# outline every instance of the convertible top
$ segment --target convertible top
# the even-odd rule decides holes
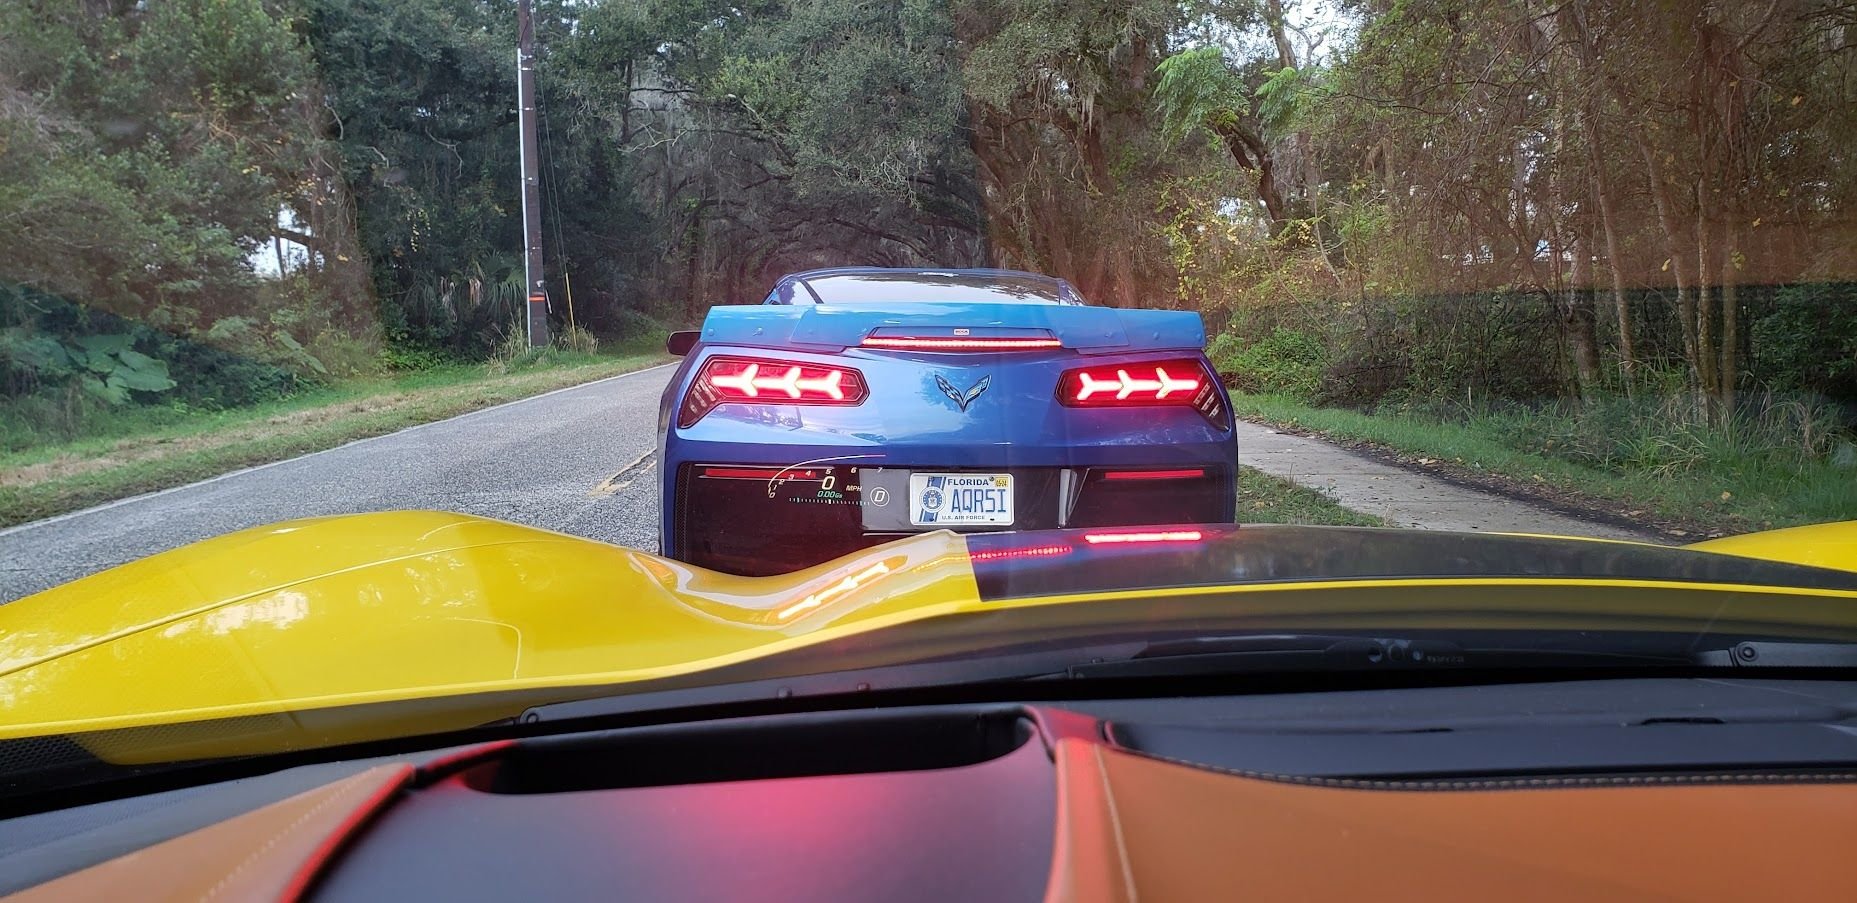
[[[834,351],[853,346],[880,329],[943,334],[958,329],[975,336],[1046,335],[1060,339],[1064,348],[1089,354],[1136,350],[1200,350],[1206,338],[1199,312],[1126,309],[1090,306],[1067,280],[1015,270],[849,267],[806,271],[782,276],[762,304],[711,307],[700,332],[703,343],[769,348]]]
[[[1197,311],[1132,310],[1057,303],[1024,303],[1010,300],[962,301],[948,302],[924,299],[873,301],[843,305],[824,302],[711,307],[701,329],[701,341],[708,344],[785,349],[836,351],[854,346],[877,330],[900,330],[914,334],[949,334],[952,329],[967,328],[976,336],[1047,335],[1060,339],[1064,348],[1088,354],[1138,350],[1199,351],[1205,344],[1204,324]]]
[[[1014,270],[857,267],[842,267],[806,271],[781,277],[763,303],[771,305],[819,304],[836,306],[928,301],[1083,305],[1087,303],[1068,281],[1040,274]]]

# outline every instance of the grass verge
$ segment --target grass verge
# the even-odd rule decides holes
[[[0,455],[0,527],[18,524],[133,495],[184,484],[242,468],[289,458],[498,404],[647,367],[668,360],[662,353],[623,349],[615,354],[578,354],[551,350],[540,359],[488,365],[453,365],[397,376],[354,380],[265,405],[180,417],[151,415],[114,422],[102,435]]]
[[[1828,462],[1793,462],[1747,457],[1701,461],[1680,470],[1647,471],[1598,467],[1514,447],[1517,437],[1512,424],[1495,418],[1454,423],[1398,414],[1368,414],[1350,410],[1313,407],[1281,396],[1234,394],[1232,407],[1239,416],[1386,454],[1405,464],[1486,487],[1661,530],[1673,536],[1694,538],[1857,518],[1857,472]]]
[[[1385,522],[1380,518],[1345,508],[1323,493],[1244,466],[1239,472],[1237,518],[1239,523],[1270,523],[1359,526],[1384,526]]]

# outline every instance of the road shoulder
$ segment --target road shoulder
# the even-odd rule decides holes
[[[1471,532],[1525,532],[1665,543],[1676,541],[1661,532],[1623,525],[1600,517],[1580,516],[1534,500],[1465,485],[1433,472],[1417,471],[1309,436],[1297,435],[1270,425],[1241,420],[1236,423],[1241,464],[1320,492],[1346,508],[1379,518],[1392,526]]]
[[[483,379],[430,388],[348,399],[268,418],[260,412],[224,428],[189,436],[126,440],[107,452],[10,468],[0,473],[0,528],[16,526],[288,460],[364,440],[664,364],[664,355],[652,353],[616,357],[584,365],[486,375]]]

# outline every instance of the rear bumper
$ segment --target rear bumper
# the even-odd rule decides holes
[[[977,467],[959,463],[928,462],[874,466],[851,461],[819,461],[797,467],[795,461],[684,461],[667,472],[664,551],[671,556],[713,570],[746,575],[784,574],[915,532],[944,528],[973,533],[1080,527],[1136,526],[1161,523],[1230,523],[1234,520],[1236,462],[1218,454],[1185,461],[1175,447],[1164,461],[1147,460],[1048,466],[1028,465],[1015,448],[1009,466]],[[1009,526],[953,526],[912,523],[909,473],[922,471],[1011,474],[1014,518]]]

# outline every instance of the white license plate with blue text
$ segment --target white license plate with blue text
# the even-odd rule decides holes
[[[910,478],[909,511],[912,524],[918,526],[1011,526],[1014,521],[1012,476],[1008,474],[911,473]]]

